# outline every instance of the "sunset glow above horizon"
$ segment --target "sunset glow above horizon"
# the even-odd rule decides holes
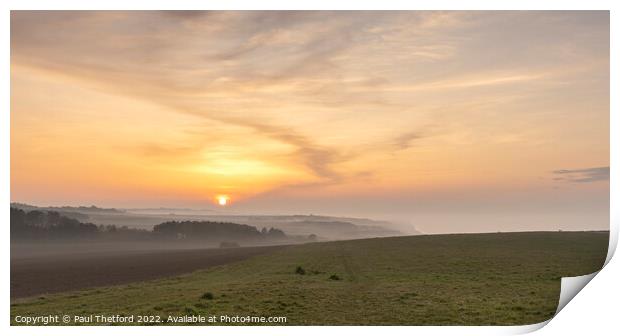
[[[247,212],[274,213],[322,213],[406,219],[421,213],[541,213],[553,223],[564,221],[549,214],[563,213],[597,228],[603,227],[609,200],[609,12],[391,12],[234,12],[12,11],[11,20],[11,201],[45,205],[215,207]],[[449,219],[432,224],[439,231],[448,231]]]

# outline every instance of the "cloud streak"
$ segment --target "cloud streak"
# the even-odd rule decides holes
[[[568,169],[556,170],[551,173],[557,176],[553,180],[560,181],[570,182],[577,183],[588,183],[602,181],[608,181],[610,177],[610,167],[609,166],[605,167],[599,167],[580,169],[574,169],[570,170]]]
[[[410,132],[401,135],[397,137],[394,141],[394,145],[397,149],[401,150],[409,148],[415,140],[422,138],[422,137],[419,132]]]
[[[175,12],[135,13],[61,12],[54,15],[31,12],[21,12],[14,15],[13,24],[16,37],[12,46],[17,64],[24,64],[71,76],[77,76],[97,83],[105,89],[144,98],[171,107],[180,112],[231,125],[249,128],[258,133],[294,146],[292,157],[303,164],[319,178],[337,181],[343,176],[335,171],[334,166],[353,157],[323,144],[316,144],[314,140],[291,127],[278,125],[278,121],[260,115],[252,116],[252,112],[238,112],[240,103],[231,109],[232,100],[218,98],[224,95],[234,97],[239,88],[245,91],[238,101],[242,101],[262,90],[269,94],[278,89],[290,99],[296,95],[304,102],[337,108],[363,106],[374,104],[387,108],[390,104],[381,98],[376,86],[383,82],[372,78],[353,81],[346,80],[341,67],[335,60],[358,42],[360,35],[356,33],[365,25],[371,25],[384,20],[386,16],[367,13],[351,13],[344,21],[337,13],[311,12],[225,12],[207,12],[173,11]],[[205,33],[214,40],[207,41],[207,48],[191,51],[179,58],[174,50],[188,45],[171,36],[182,35],[186,41],[201,44]],[[112,35],[105,34],[114,24],[125,25],[132,21],[145,23],[142,27],[132,25],[122,40],[113,40]],[[40,22],[57,26],[60,30],[53,33],[54,44],[39,39],[47,31],[36,31]],[[99,26],[94,35],[99,36],[97,46],[91,42],[93,28],[87,25],[86,32],[70,28],[82,22],[97,22]],[[230,71],[216,72],[199,68],[212,62],[235,65]],[[144,148],[147,154],[171,152],[166,148],[178,149],[180,146],[165,146],[152,144]],[[419,26],[429,27],[429,22],[437,22],[433,14],[420,17]],[[261,57],[278,56],[277,63],[262,64]],[[422,54],[436,48],[426,43],[420,46]],[[412,139],[400,138],[398,147],[406,146]],[[361,88],[370,94],[358,95],[355,87]],[[184,153],[201,150],[194,147],[182,149]],[[336,16],[339,20],[326,20],[326,16]],[[76,55],[71,59],[66,59],[65,54]],[[54,19],[61,19],[69,23],[62,24]],[[225,101],[223,106],[214,105],[219,101]],[[35,37],[38,43],[31,44]]]

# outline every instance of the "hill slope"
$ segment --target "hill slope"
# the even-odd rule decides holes
[[[189,315],[287,316],[287,325],[342,325],[346,324],[431,325],[462,325],[527,324],[541,322],[554,314],[558,301],[561,277],[586,274],[598,270],[602,265],[607,252],[608,232],[539,232],[396,237],[309,244],[287,247],[275,253],[179,277],[120,286],[13,301],[10,315],[91,314],[159,315],[163,317]],[[295,271],[299,265],[305,273]]]

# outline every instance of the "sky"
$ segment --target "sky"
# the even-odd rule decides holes
[[[210,209],[233,213],[342,215],[392,220],[428,233],[457,232],[608,229],[609,223],[609,13],[605,11],[488,11],[272,12],[250,11],[11,11],[11,200],[38,205],[95,205],[107,207],[176,207]],[[226,207],[217,206],[218,195],[229,198]]]

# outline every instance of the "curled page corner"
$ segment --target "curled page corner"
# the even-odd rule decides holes
[[[561,280],[561,289],[558,306],[555,315],[557,315],[582,289],[597,275],[599,271],[593,273],[585,275],[572,277],[563,277]]]
[[[509,331],[516,334],[526,334],[541,329],[549,323],[576,295],[602,270],[609,262],[615,253],[618,243],[618,229],[611,224],[610,231],[610,237],[607,256],[604,264],[599,271],[584,275],[572,277],[561,277],[561,287],[559,300],[557,309],[553,317],[545,321],[534,324],[524,325]]]
[[[553,317],[545,321],[534,324],[524,325],[510,331],[512,334],[523,334],[530,333],[543,328],[588,284],[600,271],[598,271],[593,273],[585,275],[572,277],[565,277],[561,278],[561,288],[558,306]]]
[[[600,271],[589,274],[572,277],[562,277],[561,282],[561,291],[558,306],[555,315],[556,315],[587,285]],[[610,231],[608,251],[606,259],[601,269],[607,265],[615,253],[618,243],[618,228],[611,224]]]

